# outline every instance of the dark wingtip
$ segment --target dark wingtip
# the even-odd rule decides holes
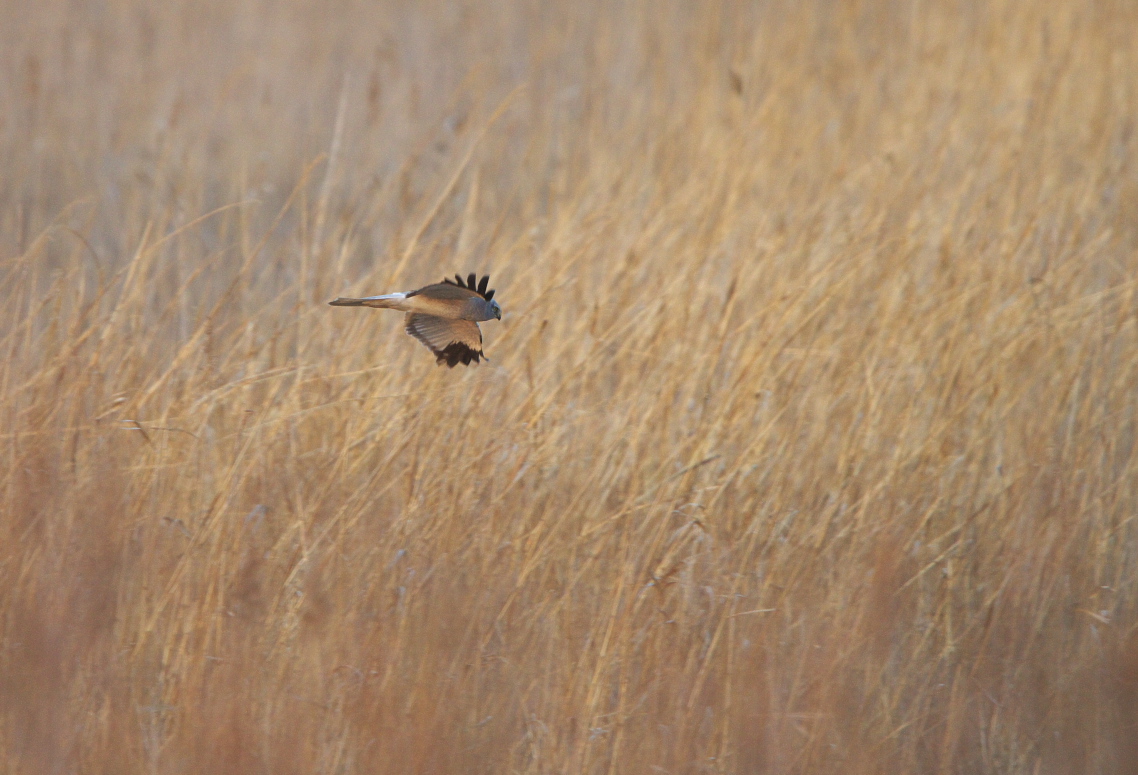
[[[473,291],[481,296],[487,301],[492,300],[495,291],[493,289],[487,290],[489,279],[489,275],[484,275],[479,282],[476,273],[470,273],[465,281],[460,274],[456,273],[454,281],[449,278],[444,278],[443,283],[452,285]]]
[[[467,345],[457,342],[453,342],[436,354],[436,365],[447,364],[448,368],[452,368],[459,364],[468,365],[472,362],[478,364],[480,357],[484,357],[480,351],[475,351]]]

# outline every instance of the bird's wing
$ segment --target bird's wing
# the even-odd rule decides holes
[[[428,285],[407,293],[407,297],[422,296],[430,299],[447,301],[452,300],[461,302],[471,298],[476,298],[480,296],[477,291],[449,283],[444,282]]]
[[[476,273],[470,273],[465,281],[459,274],[455,274],[455,280],[453,281],[448,278],[444,278],[443,284],[455,285],[460,288],[465,288],[475,292],[488,302],[492,300],[496,290],[487,289],[489,281],[489,275],[484,275],[479,283],[477,279]]]
[[[446,363],[450,368],[460,363],[467,365],[479,362],[480,357],[485,357],[482,351],[482,338],[478,325],[471,321],[445,318],[423,313],[411,312],[405,318],[405,331],[427,346],[435,356],[438,364]]]
[[[489,303],[493,298],[496,291],[487,288],[489,281],[489,275],[484,275],[479,282],[476,273],[470,273],[465,281],[457,273],[454,280],[446,278],[440,283],[429,285],[411,292],[407,296],[420,294],[439,299],[467,299],[473,296],[479,296]]]

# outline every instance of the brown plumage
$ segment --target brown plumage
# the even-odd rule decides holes
[[[481,358],[485,358],[478,321],[501,318],[501,309],[493,298],[495,291],[487,288],[489,277],[484,275],[479,283],[475,274],[471,273],[465,281],[457,273],[453,281],[449,279],[408,292],[361,298],[338,298],[329,303],[334,306],[361,306],[396,309],[407,312],[405,319],[405,331],[428,347],[436,357],[436,362],[453,367],[458,364],[478,364]]]

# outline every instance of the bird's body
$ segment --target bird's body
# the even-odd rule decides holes
[[[406,293],[396,293],[357,299],[347,298],[339,298],[329,303],[334,306],[364,306],[378,308],[383,308],[434,315],[445,318],[478,321],[495,319],[496,315],[489,309],[491,305],[475,293],[449,284],[439,283]]]
[[[483,356],[481,332],[476,322],[501,318],[501,310],[497,302],[493,300],[494,290],[487,290],[488,276],[484,276],[476,286],[476,275],[470,273],[465,284],[460,276],[456,275],[457,282],[448,279],[413,291],[360,298],[338,298],[329,303],[334,306],[362,306],[406,311],[405,330],[429,348],[436,357],[438,364],[446,363],[450,368],[458,364],[477,364]]]

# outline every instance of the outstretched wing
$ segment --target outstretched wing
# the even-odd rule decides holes
[[[460,308],[461,303],[468,299],[479,297],[477,291],[464,288],[466,287],[456,286],[453,282],[433,283],[405,294],[408,298],[419,296],[435,300],[454,302],[456,310]]]
[[[480,357],[485,357],[482,351],[482,339],[479,327],[475,322],[464,320],[444,318],[428,314],[412,312],[407,314],[405,320],[405,331],[427,346],[435,356],[438,364],[446,363],[450,368],[460,363],[467,365],[479,362]]]
[[[480,297],[489,303],[493,298],[495,291],[487,288],[489,277],[484,275],[479,283],[475,274],[471,273],[465,282],[457,273],[454,280],[446,278],[441,282],[425,286],[404,294],[407,299],[414,297],[429,299],[431,303],[422,311],[427,314],[434,314],[446,317],[461,317],[464,303],[471,299]]]
[[[492,300],[495,293],[493,289],[487,290],[489,279],[488,275],[483,276],[480,282],[476,285],[477,277],[476,273],[470,273],[465,283],[459,274],[455,274],[455,282],[448,278],[444,278],[443,284],[455,286],[458,288],[464,288],[472,292],[476,293],[487,301]]]

